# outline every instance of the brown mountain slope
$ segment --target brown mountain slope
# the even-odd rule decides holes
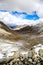
[[[17,29],[15,30],[10,29],[9,27],[0,21],[0,39],[3,39],[13,41],[20,41],[24,42],[24,47],[29,48],[31,48],[33,45],[41,43],[42,45],[43,43],[43,34],[41,35],[40,33],[38,36],[37,32],[38,28],[37,30],[35,26],[35,28],[33,27],[28,26],[21,28],[18,30]],[[28,33],[28,34],[27,35],[27,33]],[[30,33],[32,34],[29,34]],[[35,33],[35,34],[34,35],[34,33]]]
[[[22,33],[26,34],[28,33],[37,34],[39,29],[40,28],[33,26],[25,26],[21,27],[18,29],[14,29],[14,30],[9,27],[2,22],[0,20],[0,28],[1,28],[7,31],[8,32],[15,34],[16,33],[20,33],[24,34]]]

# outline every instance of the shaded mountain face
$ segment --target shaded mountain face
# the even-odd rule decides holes
[[[0,21],[0,28],[4,29],[6,31],[14,34],[16,32],[16,33],[28,34],[28,33],[37,34],[40,28],[38,26],[29,26],[29,25],[28,26],[21,26],[21,27],[19,27],[19,28],[17,27],[17,28],[15,28],[14,30],[3,23],[3,22]],[[18,29],[17,28],[18,28]]]
[[[1,21],[0,22],[0,39],[12,40],[18,39],[19,37],[17,33],[13,30],[11,29],[5,24]]]
[[[8,32],[9,29],[7,25],[6,25],[2,22],[0,20],[0,30],[2,30],[6,32]],[[3,33],[3,32],[2,31],[2,33]]]
[[[28,26],[30,25],[24,26],[26,25],[18,27],[17,25],[17,27],[13,29],[14,28],[11,28],[5,24],[1,21],[0,22],[0,28],[6,30],[4,31],[14,34],[16,33],[17,34],[21,33],[19,34],[32,34],[32,35],[36,34],[34,35],[42,33],[40,32],[43,31],[43,22],[42,24],[38,24],[34,26]]]
[[[27,34],[25,33],[30,34],[28,33],[33,34],[38,34],[39,28],[34,26],[27,26],[25,27],[24,27],[19,30],[17,30],[17,32]]]

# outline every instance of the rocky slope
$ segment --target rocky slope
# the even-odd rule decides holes
[[[43,30],[41,31],[40,32],[41,28],[41,27],[38,26],[40,25],[34,26],[24,26],[17,29],[18,28],[14,29],[14,30],[9,27],[0,21],[0,39],[5,39],[15,41],[23,41],[29,43],[31,45],[32,44],[33,45],[37,43],[35,42],[39,43],[43,43]],[[43,26],[42,27],[43,29]],[[37,41],[36,42],[36,40],[37,40]]]
[[[23,27],[21,27],[18,29],[16,28],[16,29],[12,29],[0,21],[0,56],[2,57],[0,58],[0,62],[5,62],[5,65],[8,61],[10,61],[10,60],[14,59],[13,62],[17,56],[19,56],[19,54],[23,52],[24,53],[25,50],[25,53],[27,53],[27,51],[30,53],[31,51],[29,52],[28,50],[33,48],[33,46],[37,45],[37,44],[42,44],[43,45],[43,31],[41,30],[41,32],[39,31],[41,29],[41,27],[38,27],[38,25],[37,26],[34,26],[34,27],[32,26],[30,27],[30,26],[23,26]],[[24,65],[23,62],[22,65]],[[43,28],[43,27],[42,28]],[[27,56],[27,55],[26,55]],[[31,58],[30,58],[31,59]],[[27,60],[27,59],[26,59]],[[2,64],[3,65],[3,64]],[[11,64],[12,65],[12,64]],[[31,64],[32,65],[32,64]]]

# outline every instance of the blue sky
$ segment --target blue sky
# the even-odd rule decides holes
[[[6,24],[11,26],[11,27],[15,26],[16,27],[15,25],[37,25],[35,24],[39,23],[39,21],[40,17],[38,15],[36,11],[31,12],[33,13],[28,13],[24,11],[20,12],[16,11],[10,11],[10,12],[6,10],[0,10],[0,19]]]
[[[10,11],[12,12],[8,12],[14,16],[19,17],[21,16],[21,18],[31,20],[36,20],[40,18],[37,13],[36,11],[32,12],[31,14],[26,12],[21,11],[23,12],[14,11]],[[0,10],[0,12],[7,12],[7,10]]]
[[[12,15],[19,17],[20,16],[22,17],[23,16],[23,19],[28,19],[28,20],[36,20],[40,18],[36,12],[35,10],[33,13],[30,14],[30,13],[27,13],[27,12],[17,12],[17,11],[14,12],[15,11],[11,12]],[[21,15],[23,15],[21,16]]]

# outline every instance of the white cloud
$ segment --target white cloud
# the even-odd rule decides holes
[[[35,25],[39,23],[40,21],[39,20],[33,21],[35,20],[31,20],[23,19],[23,14],[21,18],[21,16],[19,17],[14,16],[10,14],[8,13],[10,12],[0,12],[0,20],[1,20],[6,24],[19,25],[31,25],[29,26],[34,25]]]
[[[43,17],[43,0],[0,0],[0,9],[4,9],[11,10],[11,11],[13,10],[16,11],[14,10],[21,11],[25,11],[29,13],[33,11],[37,11],[38,15],[41,17]]]

